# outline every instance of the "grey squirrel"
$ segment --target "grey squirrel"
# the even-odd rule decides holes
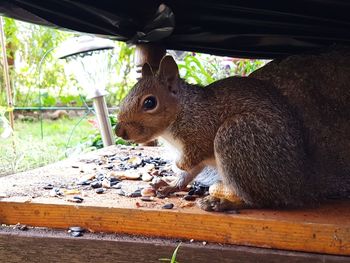
[[[224,185],[238,197],[237,202],[229,202],[213,196],[206,196],[200,203],[202,209],[220,211],[230,208],[296,207],[317,202],[329,196],[345,197],[350,189],[350,125],[349,120],[350,84],[349,53],[332,54],[347,58],[329,65],[333,74],[333,85],[324,90],[321,69],[320,61],[328,62],[321,56],[294,56],[281,61],[273,61],[248,77],[231,77],[217,81],[205,87],[190,85],[180,78],[177,64],[171,56],[165,56],[162,60],[158,71],[155,75],[147,63],[142,67],[142,77],[121,103],[116,130],[117,135],[127,140],[142,143],[161,137],[174,146],[179,151],[179,158],[175,164],[184,171],[171,185],[160,187],[158,191],[165,194],[181,190],[207,166],[216,167]],[[329,95],[330,102],[328,105],[326,92],[337,92]],[[305,65],[315,73],[310,74],[305,69]],[[316,85],[310,77],[319,78]]]

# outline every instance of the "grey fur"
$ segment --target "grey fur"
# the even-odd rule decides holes
[[[316,202],[332,195],[345,198],[350,189],[350,150],[350,135],[349,117],[338,113],[340,108],[349,112],[349,99],[344,104],[344,98],[339,99],[338,108],[327,107],[326,112],[321,109],[322,105],[313,97],[317,92],[316,87],[312,87],[312,80],[293,86],[289,85],[272,72],[279,72],[272,66],[266,66],[266,72],[262,69],[252,77],[232,77],[218,81],[204,88],[187,84],[176,76],[166,76],[174,73],[174,62],[168,58],[160,67],[161,74],[142,78],[126,98],[121,107],[119,134],[126,133],[142,142],[161,135],[165,132],[170,133],[175,143],[181,145],[182,156],[177,162],[178,167],[187,172],[164,192],[176,191],[180,189],[196,176],[208,163],[215,164],[222,179],[244,202],[252,207],[292,207]],[[140,98],[149,93],[157,95],[159,100],[159,111],[148,113],[137,108]],[[339,96],[343,95],[348,99],[349,82],[333,81],[333,87]],[[339,72],[349,68],[350,55],[347,51],[340,54],[347,57],[346,66],[335,71]],[[332,151],[329,145],[325,145],[319,140],[321,134],[339,152]],[[302,60],[305,65],[314,57],[306,57]],[[327,119],[319,114],[323,112],[333,119]],[[142,135],[135,127],[144,127]],[[332,98],[333,105],[337,105],[337,98]],[[285,71],[293,69],[286,64]],[[292,72],[285,81],[290,81]],[[171,70],[163,70],[169,66]]]

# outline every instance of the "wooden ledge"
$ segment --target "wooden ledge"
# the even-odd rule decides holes
[[[64,229],[74,225],[80,226],[94,232],[103,232],[120,233],[150,237],[157,237],[183,239],[191,239],[211,242],[298,251],[322,253],[340,255],[350,255],[350,201],[344,201],[330,202],[317,208],[278,211],[270,210],[242,210],[240,214],[210,213],[202,211],[196,207],[180,207],[182,201],[177,197],[173,197],[166,200],[159,200],[152,206],[138,198],[121,197],[112,191],[102,195],[90,193],[85,196],[83,204],[73,204],[61,199],[40,195],[33,198],[24,195],[23,190],[32,194],[39,189],[36,178],[40,177],[40,183],[43,179],[42,173],[51,178],[50,171],[58,178],[66,176],[72,161],[66,161],[49,167],[45,167],[28,174],[17,175],[0,178],[0,193],[11,187],[11,192],[9,197],[0,200],[0,224],[14,224],[19,223],[34,226],[40,226]],[[159,209],[165,202],[171,202],[175,204],[174,210]]]
[[[53,228],[67,228],[73,225],[78,225],[94,232],[106,232],[158,237],[191,239],[222,243],[311,252],[345,255],[350,255],[350,221],[349,203],[330,204],[319,209],[280,212],[274,211],[244,211],[237,215],[230,215],[219,213],[206,213],[192,208],[189,212],[184,209],[171,211],[151,209],[101,207],[95,206],[40,203],[10,202],[0,202],[0,221],[4,224],[14,224],[19,223],[34,226],[43,226]]]
[[[50,262],[117,262],[121,263],[138,262],[160,262],[159,258],[170,258],[174,250],[179,243],[173,240],[124,236],[124,235],[90,233],[86,233],[81,237],[77,238],[71,237],[64,231],[60,231],[36,229],[30,229],[26,231],[4,227],[0,227],[0,258],[6,258],[6,262],[12,263],[27,262],[43,263]],[[252,248],[244,246],[224,245],[220,245],[209,243],[205,245],[200,242],[182,242],[177,253],[177,262],[192,262],[211,263],[215,262],[226,263],[249,263],[253,262],[266,263],[294,263],[301,262],[316,263],[323,262],[342,263],[349,262],[349,258],[345,256],[323,255],[311,253],[293,252],[270,249],[256,248]]]

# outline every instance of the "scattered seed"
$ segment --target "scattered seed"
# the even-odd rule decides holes
[[[143,196],[145,197],[141,197],[141,200],[146,202],[150,202],[154,201],[154,197],[148,196]]]
[[[120,182],[114,185],[112,185],[112,188],[117,189],[121,189],[121,188],[123,184],[124,183]]]
[[[74,196],[73,199],[77,200],[78,204],[79,203],[83,202],[84,199],[82,197],[78,196]]]
[[[76,203],[80,203],[83,202],[77,199],[71,198],[67,198],[66,201]]]
[[[109,169],[110,169],[110,170],[114,168],[114,165],[113,164],[109,165],[108,165],[103,168]]]
[[[110,187],[112,187],[118,184],[120,181],[110,181],[109,185],[110,183]]]
[[[73,232],[84,232],[85,230],[85,229],[79,226],[73,226],[69,227],[69,230]]]
[[[80,167],[76,165],[72,165],[72,168],[76,168],[76,169]]]
[[[121,189],[117,189],[116,193],[121,196],[125,196],[125,192]]]
[[[101,181],[104,180],[105,176],[104,174],[98,174],[97,176],[97,180]]]
[[[172,209],[174,206],[174,204],[170,203],[168,203],[164,205],[163,204],[162,209]]]
[[[188,193],[188,195],[196,195],[201,196],[205,195],[205,194],[209,189],[209,187],[198,182],[195,182],[191,187]]]
[[[72,237],[78,237],[82,236],[82,232],[79,232],[71,231],[70,234]]]
[[[57,196],[57,192],[53,189],[52,189],[49,194],[51,197],[56,197]]]
[[[92,181],[90,180],[82,180],[77,183],[79,185],[85,186],[86,185],[90,185]]]
[[[158,197],[156,198],[163,199],[167,198],[167,196],[163,194],[159,193],[158,192],[156,196]]]
[[[156,192],[155,192],[154,188],[150,187],[145,187],[147,188],[143,188],[141,191],[141,196],[145,197],[148,196],[156,196]]]
[[[142,159],[138,156],[133,156],[135,157],[130,158],[127,162],[131,164],[131,165],[135,165],[137,166],[141,164],[142,163]]]
[[[24,231],[28,230],[28,227],[25,225],[21,225],[19,228],[19,230]]]
[[[193,195],[185,195],[183,198],[184,200],[189,201],[195,201],[196,199],[197,198]]]
[[[77,189],[67,189],[63,190],[63,192],[65,195],[69,195],[80,194],[80,191]]]
[[[22,225],[24,224],[17,223],[13,228],[13,229],[17,229],[23,231],[29,230],[28,229],[27,225]]]
[[[193,202],[185,202],[180,204],[180,208],[182,208],[191,207],[195,205],[195,203]]]
[[[98,194],[100,194],[104,193],[104,189],[102,188],[98,188],[94,191]]]
[[[113,177],[109,177],[108,180],[112,183],[113,182],[118,183],[121,181],[117,178]]]
[[[145,172],[146,173],[143,173],[141,178],[142,180],[143,181],[148,182],[152,180],[153,179],[153,175],[152,177],[149,173]]]
[[[102,187],[109,188],[111,187],[111,182],[108,180],[106,179],[102,181]]]
[[[99,181],[94,181],[96,182],[92,182],[90,185],[91,187],[95,189],[95,188],[99,188],[102,187],[102,183]]]
[[[125,194],[125,196],[130,197],[141,197],[141,190],[138,190],[134,191],[135,192]]]
[[[53,188],[52,190],[51,188],[49,195],[53,197],[62,196],[63,194],[60,190],[59,188]]]
[[[51,184],[48,184],[44,186],[43,189],[48,190],[54,189],[52,188],[55,187]]]

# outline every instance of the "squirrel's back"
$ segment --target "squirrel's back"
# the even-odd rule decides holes
[[[350,191],[350,78],[350,49],[336,49],[325,53],[317,55],[295,55],[282,60],[273,61],[251,74],[250,77],[268,81],[286,97],[290,105],[294,107],[301,119],[303,124],[303,130],[307,147],[307,153],[312,162],[321,184],[320,191],[324,191],[324,195],[335,195],[346,196]]]

